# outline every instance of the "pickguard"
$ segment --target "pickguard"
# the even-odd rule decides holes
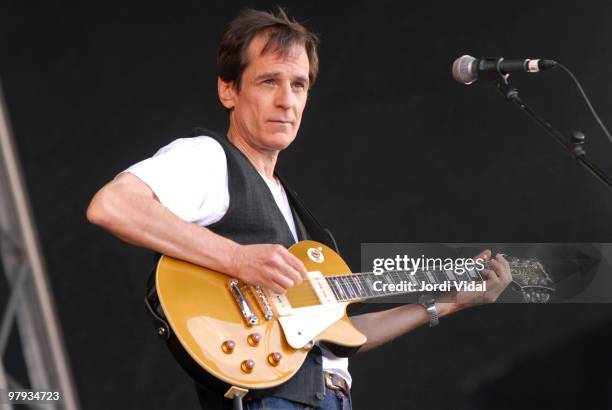
[[[307,274],[313,290],[317,297],[319,303],[312,306],[292,307],[285,295],[275,294],[270,295],[271,303],[280,323],[288,343],[292,347],[296,349],[302,348],[310,342],[318,335],[326,329],[344,316],[347,303],[337,301],[331,289],[320,272],[316,271],[312,271]]]
[[[329,306],[317,305],[292,309],[291,314],[284,316],[278,318],[288,343],[292,347],[296,349],[302,348],[306,345],[322,332],[344,316],[347,303],[336,303],[333,307]]]

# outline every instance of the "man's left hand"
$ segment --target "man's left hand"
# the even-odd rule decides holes
[[[446,295],[441,298],[439,302],[452,301],[456,310],[475,305],[478,305],[495,302],[499,296],[512,281],[511,271],[508,262],[502,255],[498,254],[495,258],[491,259],[491,250],[485,250],[473,260],[481,259],[486,261],[489,260],[491,269],[484,269],[480,272],[484,280],[485,290],[481,291],[459,291],[453,294]]]

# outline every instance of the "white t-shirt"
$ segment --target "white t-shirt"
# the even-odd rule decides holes
[[[225,214],[229,206],[229,200],[227,162],[224,150],[218,142],[207,136],[177,139],[159,150],[153,157],[146,159],[131,166],[123,172],[130,172],[148,185],[164,206],[183,220],[203,226],[207,226],[220,220]],[[295,224],[285,191],[278,181],[272,181],[260,174],[268,186],[296,241],[298,237],[296,231]],[[343,376],[350,386],[352,379],[348,370],[348,359],[335,356],[328,350],[321,346],[323,353],[322,368],[327,371]]]

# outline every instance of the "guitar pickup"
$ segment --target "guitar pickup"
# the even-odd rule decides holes
[[[248,326],[253,326],[258,324],[259,320],[258,316],[254,313],[241,289],[240,289],[238,280],[234,279],[230,279],[228,283],[228,287],[236,302]]]

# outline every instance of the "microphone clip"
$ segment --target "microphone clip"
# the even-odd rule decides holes
[[[504,59],[503,57],[481,57],[478,61],[479,77],[491,81],[504,80],[507,84],[507,80],[511,74],[507,73],[504,73],[501,66]]]

